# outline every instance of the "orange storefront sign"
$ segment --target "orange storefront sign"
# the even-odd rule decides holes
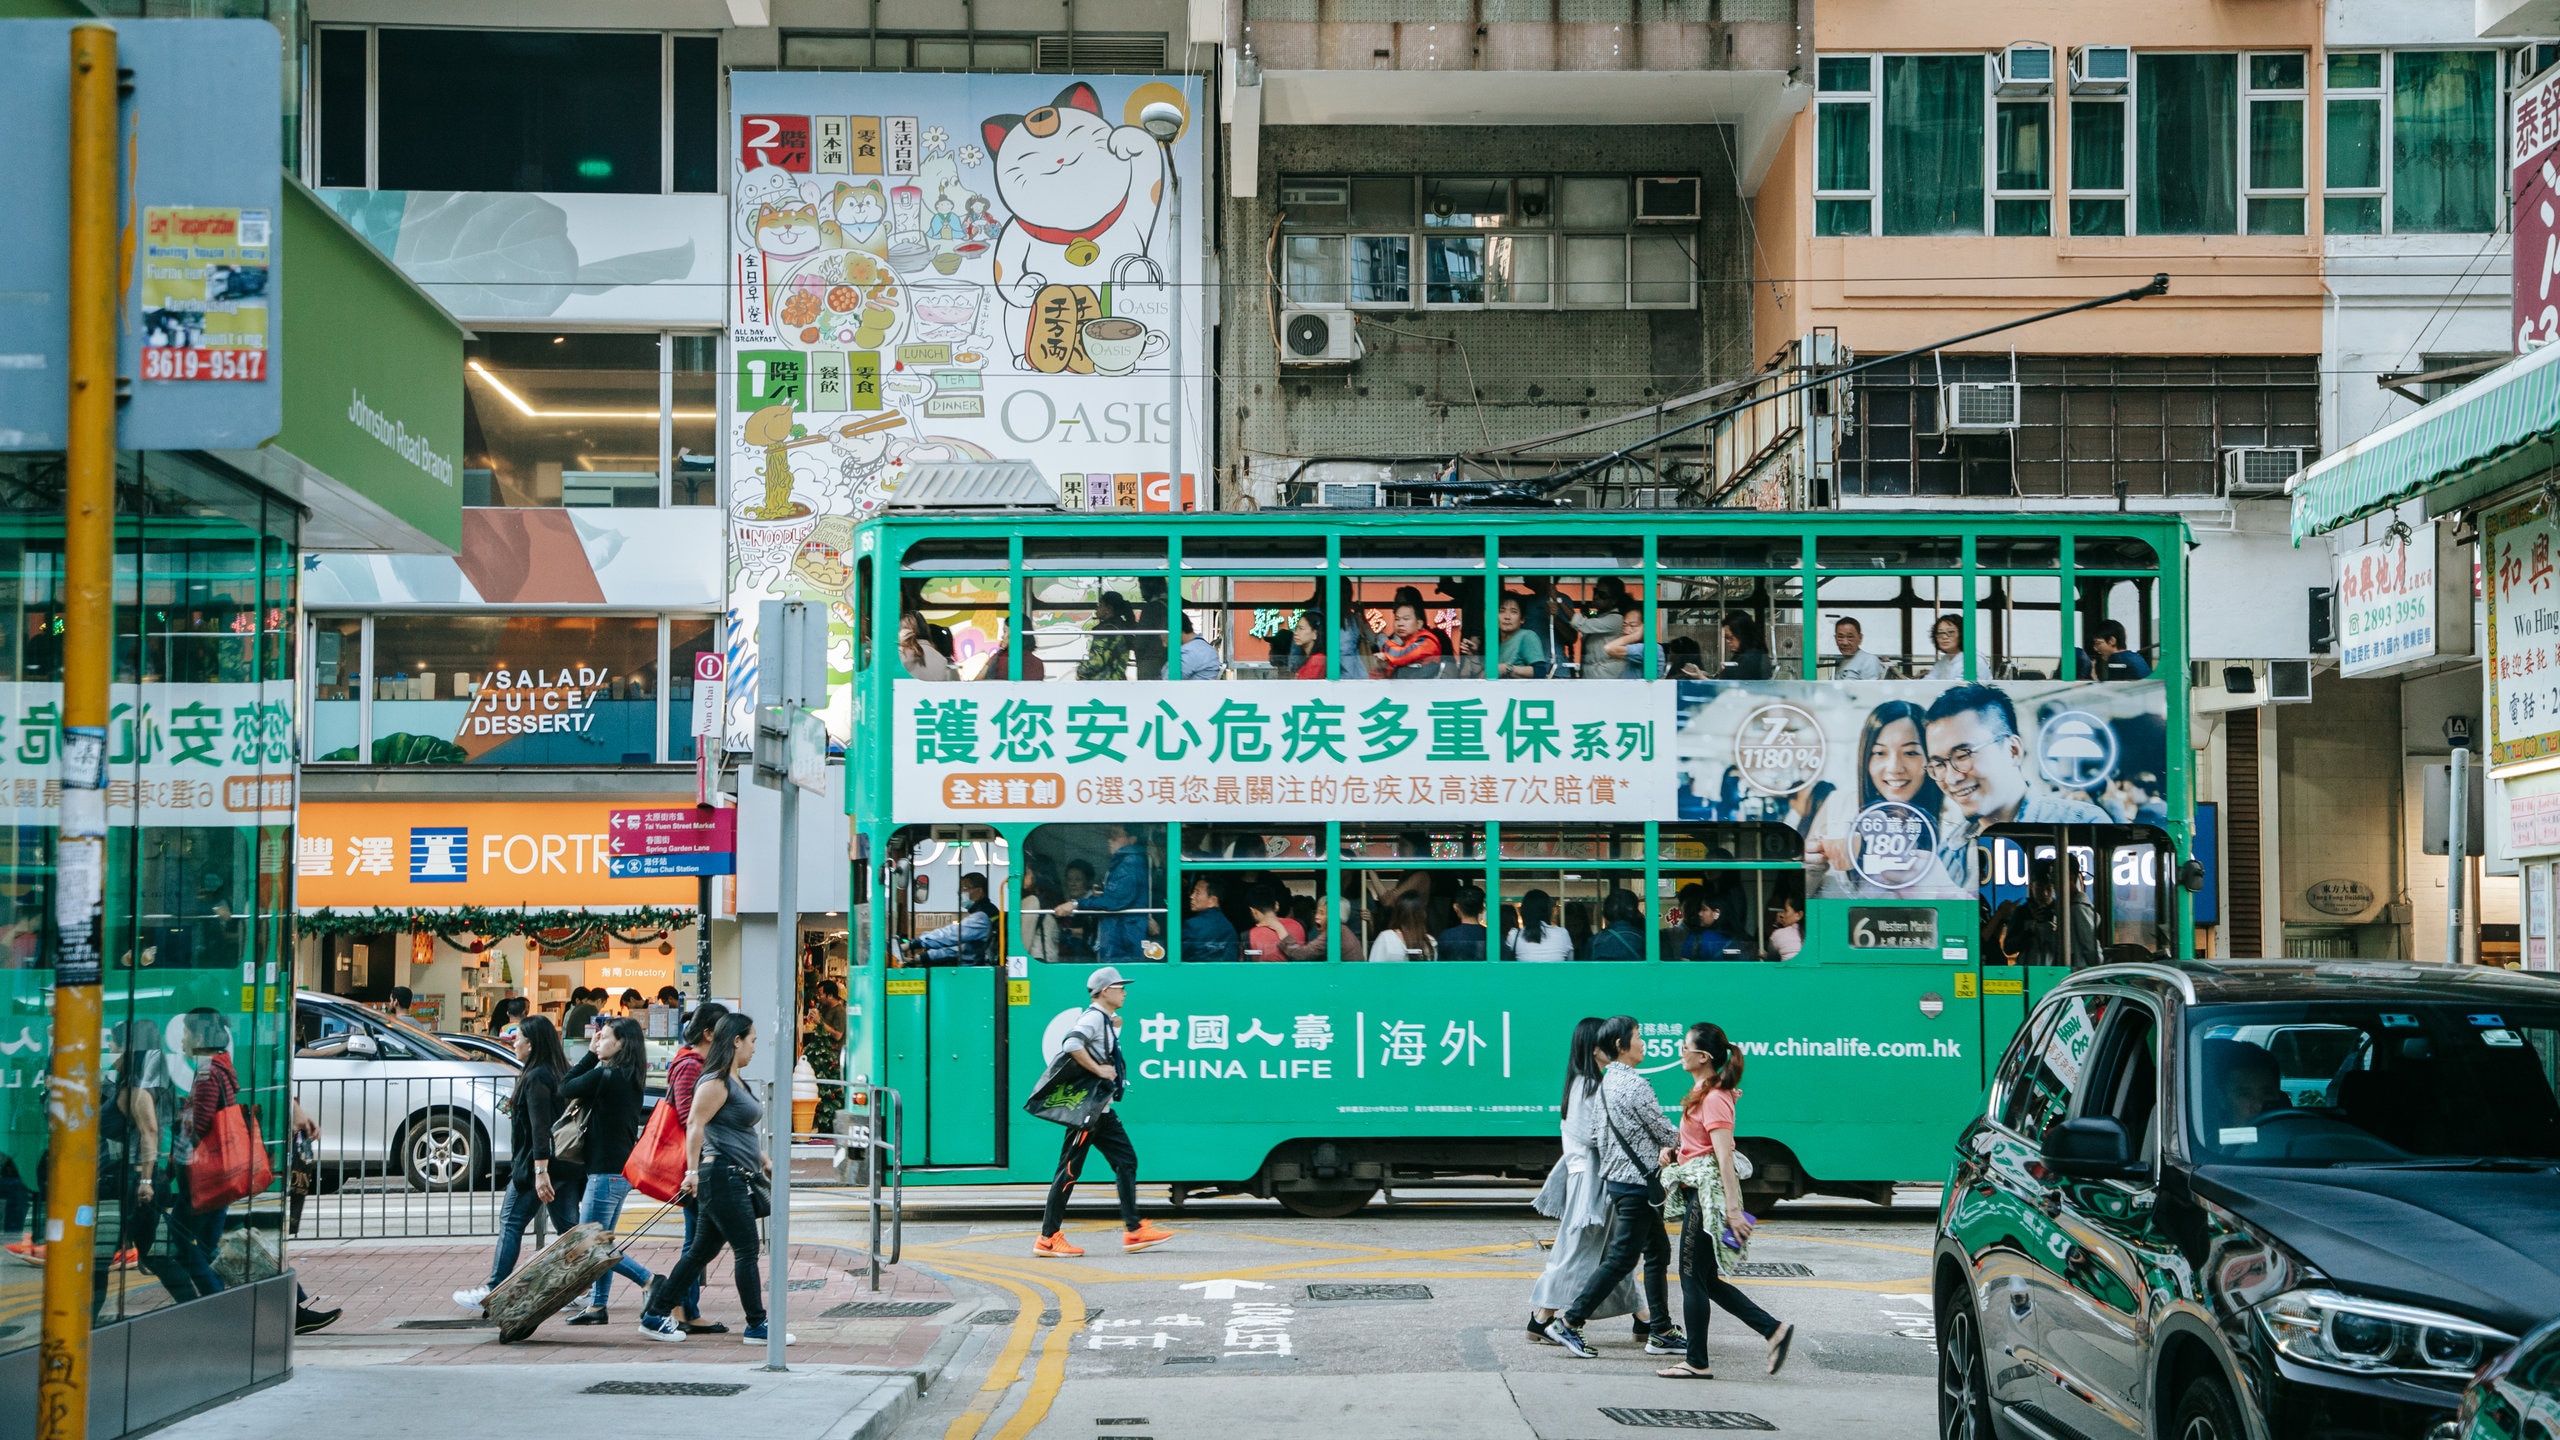
[[[511,906],[543,908],[692,905],[698,898],[696,881],[688,878],[618,879],[609,876],[609,815],[631,802],[561,801],[462,803],[307,802],[300,809],[295,845],[296,903],[300,908]]]

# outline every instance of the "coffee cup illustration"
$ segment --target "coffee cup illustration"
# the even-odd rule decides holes
[[[1169,337],[1161,332],[1151,331],[1138,321],[1124,317],[1106,317],[1087,320],[1082,327],[1083,346],[1096,374],[1117,376],[1131,373],[1141,361],[1164,352],[1169,347]]]

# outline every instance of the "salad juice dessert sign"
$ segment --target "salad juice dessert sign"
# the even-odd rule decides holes
[[[840,741],[850,733],[850,550],[855,522],[887,505],[922,467],[1025,461],[1073,508],[1167,510],[1205,505],[1206,366],[1188,365],[1181,380],[1183,463],[1171,464],[1175,354],[1207,355],[1208,304],[1177,305],[1177,294],[1201,296],[1204,178],[1197,78],[743,72],[732,78],[732,353],[722,418],[730,457],[731,665],[753,666],[750,617],[763,599],[800,598],[826,603],[832,616],[830,729]],[[1142,109],[1162,100],[1184,112],[1183,131],[1163,145],[1136,124]],[[746,743],[751,669],[739,671],[728,723],[732,746]]]

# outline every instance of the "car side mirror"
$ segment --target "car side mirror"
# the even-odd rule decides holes
[[[379,1048],[372,1035],[352,1031],[346,1037],[343,1053],[348,1056],[369,1059],[379,1058]]]
[[[2204,868],[2199,860],[2191,857],[2180,864],[2177,871],[2177,884],[2189,893],[2200,893],[2206,877]]]
[[[2147,1173],[2147,1168],[2134,1159],[2130,1140],[2121,1122],[2112,1117],[2096,1116],[2062,1121],[2046,1131],[2041,1155],[2046,1167],[2062,1175],[2084,1179],[2133,1179]]]

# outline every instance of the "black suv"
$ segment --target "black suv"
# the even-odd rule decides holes
[[[2205,1440],[2384,1437],[2423,1440],[2453,1416],[2467,1378],[2560,1306],[2560,981],[2499,970],[2369,962],[2100,966],[2073,976],[2041,1000],[1997,1070],[1982,1114],[1962,1131],[1941,1212],[1934,1261],[1942,1436]]]

